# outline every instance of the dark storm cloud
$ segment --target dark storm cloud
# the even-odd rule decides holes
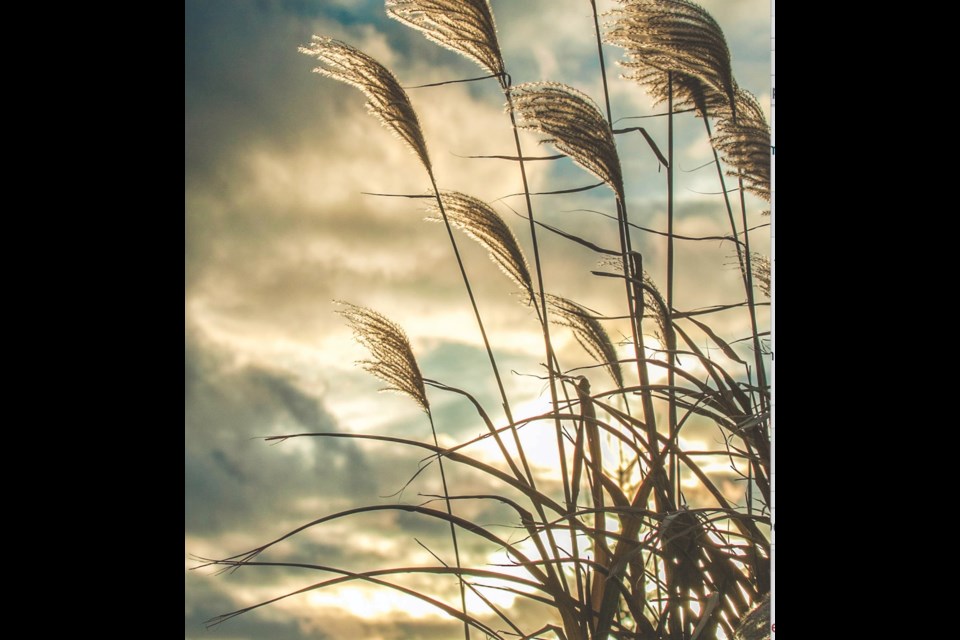
[[[239,150],[256,142],[293,146],[299,144],[302,131],[317,120],[316,89],[304,79],[312,65],[296,48],[308,42],[316,27],[325,24],[338,24],[346,28],[363,18],[366,24],[384,20],[381,3],[372,1],[354,3],[349,13],[329,2],[278,0],[192,0],[185,3],[185,45],[186,163],[188,187],[197,180],[213,179]]]
[[[216,173],[222,159],[251,138],[264,137],[275,139],[276,134],[288,130],[289,114],[284,114],[284,105],[297,103],[277,100],[277,96],[303,93],[302,84],[293,81],[290,63],[296,54],[294,43],[310,36],[304,25],[291,32],[294,24],[282,11],[272,10],[268,3],[240,2],[213,2],[187,2],[185,8],[185,74],[186,128],[185,145],[187,185]],[[271,84],[275,92],[266,91]],[[263,78],[270,78],[269,86]]]
[[[440,492],[438,469],[434,461],[419,476],[415,472],[430,454],[425,450],[413,447],[379,445],[336,438],[292,440],[272,447],[263,441],[262,436],[308,432],[336,432],[341,430],[319,400],[300,389],[287,376],[258,367],[233,368],[224,354],[190,334],[185,348],[185,524],[187,536],[213,539],[220,534],[239,533],[262,544],[311,519],[360,504],[421,503]],[[443,522],[397,510],[355,517],[359,531],[371,527],[378,535],[412,540],[414,534],[433,545],[443,545],[449,538]],[[381,560],[389,565],[390,556],[366,549],[364,558],[338,538],[322,544],[306,537],[295,541],[298,558],[345,567],[357,561]],[[446,462],[452,489],[458,493],[494,492],[490,478],[463,465]],[[511,524],[514,517],[497,504],[459,502],[456,511],[465,517],[480,517],[478,521]],[[415,413],[416,424],[404,429],[413,440],[430,441],[428,423]],[[415,476],[415,480],[399,494],[389,498]],[[222,549],[223,556],[241,549]],[[442,509],[442,503],[434,503],[433,508]]]
[[[315,65],[296,50],[318,31],[345,38],[354,25],[386,22],[380,2],[349,3],[350,11],[329,2],[262,0],[204,0],[185,3],[185,179],[187,207],[187,285],[192,289],[198,278],[218,263],[245,256],[250,263],[244,275],[251,280],[263,279],[262,254],[254,243],[263,236],[269,243],[280,235],[318,233],[314,226],[305,231],[303,215],[314,212],[302,206],[288,213],[292,203],[258,199],[250,202],[244,190],[257,178],[257,167],[250,167],[251,157],[260,154],[285,155],[309,149],[325,149],[333,156],[339,153],[336,144],[327,146],[337,123],[335,98],[353,90],[332,82],[322,87],[309,70]],[[333,178],[320,174],[313,177],[320,182]],[[284,276],[295,276],[293,267]],[[226,239],[228,251],[220,244]]]
[[[308,43],[315,32],[356,42],[372,28],[386,36],[395,52],[412,53],[415,60],[429,63],[444,55],[444,63],[470,69],[453,54],[445,56],[442,49],[386,17],[382,0],[360,0],[340,3],[323,0],[188,0],[185,5],[185,145],[187,186],[217,178],[242,150],[256,143],[292,148],[304,143],[303,135],[327,122],[328,130],[335,128],[325,115],[332,103],[317,91],[317,78],[308,74],[314,64],[296,49]]]
[[[271,514],[289,514],[295,501],[301,498],[375,495],[376,489],[369,462],[355,443],[338,439],[304,441],[304,447],[268,446],[260,437],[272,434],[339,430],[317,399],[307,395],[282,375],[256,368],[245,368],[229,373],[215,353],[202,350],[195,340],[188,340],[186,352],[185,435],[186,528],[189,534],[203,535],[235,529],[257,530],[269,521]]]
[[[185,353],[185,524],[186,554],[225,556],[267,542],[315,518],[364,503],[384,503],[377,495],[396,489],[416,468],[423,451],[399,449],[390,450],[391,473],[377,472],[377,462],[352,441],[340,439],[304,439],[270,447],[261,440],[266,434],[340,430],[319,399],[303,391],[286,375],[255,366],[237,368],[223,352],[188,332]],[[390,511],[356,517],[340,526],[322,525],[292,538],[278,557],[269,552],[262,559],[272,561],[279,559],[358,570],[395,565],[398,560],[389,543],[390,537],[401,536],[401,545],[414,546],[413,534],[445,555],[450,536],[442,521],[422,522],[411,532],[404,530],[411,521],[400,521],[400,512]],[[330,575],[302,569],[248,567],[232,574],[212,575],[206,570],[188,573],[185,587],[185,634],[187,638],[204,636],[203,622],[241,607],[244,589],[258,589],[263,598],[274,597],[325,578]],[[295,615],[280,623],[270,610],[257,610],[227,623],[216,632],[225,637],[290,639],[344,636],[337,632],[329,636],[322,631],[332,614],[321,611],[306,623]],[[431,475],[410,486],[413,502],[418,492],[431,493],[439,490]],[[345,526],[370,540],[367,546],[355,546],[356,537],[337,534]],[[241,548],[225,541],[227,536],[247,540]],[[353,626],[372,629],[377,626],[356,619]],[[200,564],[190,559],[188,566]]]

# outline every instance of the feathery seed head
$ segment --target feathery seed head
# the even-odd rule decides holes
[[[384,390],[394,390],[408,395],[416,401],[426,413],[430,411],[422,376],[406,335],[400,327],[383,316],[369,309],[341,301],[334,301],[345,308],[336,311],[347,320],[358,342],[371,352],[373,359],[359,361],[363,368],[388,384]]]
[[[459,192],[448,192],[441,195],[444,211],[451,225],[458,227],[484,247],[489,253],[491,260],[528,295],[533,296],[533,288],[528,264],[516,238],[505,222],[489,205],[478,199]],[[439,206],[435,202],[429,209],[435,216],[427,219],[431,221],[442,220]]]
[[[671,342],[672,332],[668,330],[668,326],[666,316],[666,303],[663,297],[653,279],[648,272],[644,271],[643,276],[643,281],[645,285],[644,292],[644,307],[650,312],[645,314],[645,317],[649,317],[654,319],[657,325],[657,337],[664,346],[669,349],[673,348]]]
[[[309,46],[299,48],[300,52],[316,58],[321,64],[313,71],[349,84],[359,89],[366,95],[368,112],[377,117],[383,125],[404,141],[418,156],[427,171],[431,172],[431,164],[419,121],[406,93],[393,74],[374,59],[348,44],[329,38],[314,35]]]
[[[759,286],[762,292],[767,298],[771,298],[771,264],[769,259],[761,254],[757,253],[752,253],[751,258],[752,276]]]
[[[730,61],[730,54],[722,30],[712,16],[701,7],[687,0],[619,0],[622,7],[611,12],[613,18],[607,36],[607,42],[626,49],[628,59],[620,64],[634,71],[628,77],[647,87],[651,94],[658,102],[666,100],[669,94],[668,73],[672,72],[674,98],[679,107],[694,107],[702,114],[734,100],[734,81]]]
[[[547,298],[554,312],[555,323],[572,329],[575,337],[584,349],[593,359],[602,364],[619,389],[624,387],[624,382],[618,356],[608,334],[600,323],[589,310],[570,300],[562,297],[548,294]],[[589,391],[589,381],[587,384],[587,391]],[[585,377],[580,376],[584,382]]]
[[[385,4],[388,16],[424,33],[428,39],[471,59],[491,74],[499,77],[501,85],[505,87],[504,65],[498,42],[492,13],[488,0],[386,0]]]
[[[583,93],[564,84],[549,82],[531,82],[514,86],[510,90],[510,101],[506,108],[512,106],[518,127],[539,132],[548,136],[542,142],[551,144],[608,185],[623,203],[624,197],[622,171],[611,128],[593,100]]]
[[[716,133],[711,140],[724,162],[736,170],[727,173],[733,176],[743,176],[745,189],[770,202],[770,152],[771,132],[762,110],[756,98],[748,91],[738,88],[732,110],[728,107],[720,112]]]

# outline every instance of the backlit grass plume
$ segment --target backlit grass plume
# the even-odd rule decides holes
[[[408,395],[416,401],[428,416],[435,445],[439,451],[439,442],[436,428],[425,390],[424,381],[406,335],[398,325],[372,310],[345,302],[337,301],[344,309],[338,311],[349,323],[358,342],[371,352],[373,359],[359,361],[363,368],[389,384],[384,390],[394,390]],[[438,463],[447,513],[451,518],[449,526],[458,574],[461,568],[461,561],[456,531],[452,520],[453,514],[447,480],[442,457],[438,455]],[[471,640],[467,617],[466,590],[462,575],[458,575],[464,626],[464,640]]]
[[[729,172],[729,175],[742,176],[747,190],[768,201],[770,200],[770,150],[771,132],[761,107],[754,96],[750,92],[737,88],[735,110],[727,109],[722,112],[712,141],[725,163],[737,170]]]
[[[542,142],[551,144],[574,160],[579,165],[599,178],[611,188],[622,203],[623,199],[623,180],[621,167],[611,128],[593,100],[578,90],[560,83],[546,82],[531,82],[514,86],[510,90],[518,128],[537,131],[548,136]]]
[[[499,388],[505,409],[509,415],[509,405],[492,349],[489,344],[477,304],[451,228],[440,201],[440,193],[430,161],[419,121],[406,93],[392,73],[370,57],[347,44],[328,38],[313,36],[311,46],[298,49],[303,53],[316,57],[323,64],[314,71],[348,83],[360,89],[368,97],[367,110],[381,120],[382,124],[393,131],[411,147],[419,157],[429,177],[433,193],[439,203],[439,207],[464,284]]]
[[[548,295],[548,300],[554,312],[554,322],[572,329],[574,336],[587,353],[604,367],[619,388],[623,388],[624,382],[617,352],[605,329],[589,310],[571,300],[555,295]]]
[[[398,136],[417,154],[427,171],[431,172],[431,164],[419,121],[406,93],[392,73],[371,57],[345,43],[330,38],[313,35],[311,45],[297,49],[302,53],[316,58],[322,64],[313,71],[349,84],[361,90],[367,97],[367,110]]]
[[[398,325],[372,310],[345,302],[336,301],[345,308],[338,311],[349,323],[358,342],[371,352],[373,359],[358,361],[363,368],[388,384],[384,390],[394,390],[410,396],[429,414],[430,409],[426,394],[422,376],[406,335]]]
[[[488,0],[386,0],[385,4],[388,16],[424,33],[430,40],[470,58],[491,74],[499,77],[503,86],[504,65],[497,38],[495,26]]]
[[[533,287],[528,265],[516,238],[503,219],[486,203],[468,195],[457,192],[442,193],[441,198],[450,224],[460,229],[483,246],[488,252],[493,262],[499,266],[504,273],[527,293],[533,296]],[[427,219],[431,221],[441,221],[439,207],[435,203],[430,210],[438,216]]]
[[[656,322],[657,328],[657,337],[664,346],[668,349],[672,349],[672,332],[670,329],[670,323],[668,319],[668,311],[666,303],[663,297],[650,274],[644,270],[643,276],[644,290],[644,305],[647,312],[644,317],[652,318]]]
[[[623,6],[610,13],[614,19],[607,34],[607,42],[626,49],[628,58],[622,65],[634,70],[628,77],[647,87],[652,96],[659,101],[668,100],[670,91],[668,73],[672,72],[674,100],[681,104],[698,108],[702,114],[707,107],[715,108],[734,101],[735,86],[730,61],[730,53],[722,30],[715,20],[700,6],[686,0],[619,0]]]
[[[758,253],[754,253],[752,257],[752,272],[755,283],[759,285],[761,291],[768,299],[771,295],[771,264],[768,258]]]

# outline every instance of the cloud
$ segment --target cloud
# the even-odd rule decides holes
[[[212,631],[206,629],[206,622],[210,619],[235,609],[237,604],[229,594],[221,581],[198,579],[188,574],[185,587],[187,597],[185,611],[185,639],[192,640],[211,637],[214,633],[218,639],[231,640],[242,638],[269,638],[279,640],[302,640],[308,638],[331,638],[331,636],[320,633],[308,633],[294,618],[280,619],[268,619],[250,614],[226,623]]]
[[[261,436],[305,432],[340,432],[335,419],[326,411],[323,400],[304,391],[288,374],[242,363],[190,331],[185,348],[185,527],[187,554],[203,557],[223,557],[258,546],[318,517],[366,504],[388,505],[397,501],[423,503],[441,491],[435,461],[396,498],[380,498],[401,488],[417,470],[427,453],[421,449],[398,446],[371,446],[341,439],[298,439],[269,447]],[[414,537],[452,563],[448,525],[443,521],[395,509],[354,516],[308,529],[263,556],[263,560],[302,562],[360,570],[408,564],[435,564],[434,560],[417,546]],[[187,637],[195,636],[204,620],[294,590],[324,577],[305,570],[250,567],[231,575],[215,576],[203,571],[187,575],[185,628]],[[242,637],[298,638],[317,628],[340,629],[361,627],[393,638],[401,626],[356,619],[353,627],[346,623],[352,618],[314,612],[299,597],[280,611],[299,623],[283,622],[270,607],[246,614],[223,629],[239,629]],[[515,515],[498,503],[475,500],[456,502],[456,513],[485,525],[515,526]],[[483,473],[447,461],[447,471],[452,491],[459,493],[504,493]],[[463,558],[483,559],[492,551],[489,542],[461,531]],[[429,442],[428,426],[420,413],[419,424],[397,429],[398,434]],[[440,590],[447,601],[455,601],[456,589],[452,584]],[[429,506],[442,510],[443,504],[435,501]],[[426,627],[446,625],[427,620]]]
[[[444,227],[423,222],[423,200],[374,197],[361,192],[423,194],[430,185],[413,155],[366,113],[357,90],[311,73],[312,62],[296,50],[315,33],[341,38],[378,58],[406,85],[478,76],[476,66],[384,16],[382,1],[190,0],[185,13],[185,196],[187,341],[185,351],[185,533],[187,554],[222,556],[255,547],[321,515],[365,504],[417,503],[441,491],[435,462],[396,497],[427,455],[422,449],[340,439],[297,439],[269,446],[261,436],[312,431],[387,434],[432,442],[427,418],[406,397],[376,393],[381,384],[352,364],[365,356],[334,311],[333,298],[370,306],[405,327],[424,374],[475,394],[497,423],[503,419],[500,401]],[[505,196],[523,189],[514,163],[463,158],[470,154],[512,154],[514,143],[496,81],[409,90],[421,121],[441,188],[460,190],[492,203],[512,227],[532,264],[533,252],[522,198]],[[493,1],[506,63],[515,80],[563,80],[601,99],[589,5],[579,0]],[[474,243],[458,232],[456,238],[517,416],[542,411],[546,397],[543,345],[535,314],[512,295],[515,288]],[[276,550],[277,556],[352,568],[433,562],[414,536],[449,561],[449,532],[444,523],[401,512],[379,512],[312,528]],[[225,638],[451,637],[457,623],[403,616],[400,604],[383,620],[365,619],[327,599],[300,597],[232,621],[218,631]],[[309,583],[316,575],[289,570],[248,570],[229,576],[187,575],[186,637],[198,637],[199,621]],[[538,233],[547,290],[614,316],[625,313],[622,281],[592,276],[598,255],[546,231]],[[742,295],[736,271],[720,267],[733,252],[728,243],[679,244],[678,296],[682,305],[731,301]],[[533,198],[536,218],[616,250],[616,224],[586,209],[616,214],[608,189]],[[627,134],[617,140],[628,181],[631,221],[665,230],[664,174],[639,134]],[[734,64],[740,84],[752,89],[767,78],[755,30],[764,18],[756,3],[708,0],[706,4],[736,42]],[[719,191],[712,168],[677,173],[678,228],[683,234],[722,234],[728,223],[719,198],[693,192]],[[460,442],[486,432],[472,405],[457,395],[429,390],[442,443]],[[567,160],[529,164],[530,188],[540,191],[586,184],[594,179]],[[614,116],[646,115],[651,107],[643,89],[616,78],[616,49],[606,48]],[[692,169],[712,158],[700,121],[680,116],[676,146],[679,168]],[[476,470],[447,464],[453,493],[515,495]],[[517,514],[495,501],[457,501],[456,512],[481,523],[514,528]],[[636,245],[657,282],[664,282],[664,238],[636,231]],[[566,368],[592,364],[567,331],[554,326],[556,352]],[[525,443],[546,451],[554,427],[538,422],[520,430]],[[744,331],[746,319],[734,311],[709,320],[722,336]],[[461,543],[467,558],[488,560],[491,545],[465,534]],[[499,455],[489,438],[465,450],[487,462]],[[368,601],[362,590],[329,593],[362,609]],[[531,134],[522,137],[526,154],[552,153]],[[664,121],[641,120],[658,142],[667,138]],[[543,620],[543,610],[520,603],[521,618]],[[712,430],[691,419],[690,436],[713,437]],[[612,339],[628,330],[617,320],[606,323]],[[453,583],[437,587],[450,602],[457,600]],[[539,485],[560,491],[555,477]],[[550,462],[546,453],[533,459],[535,466]]]
[[[279,514],[289,518],[292,506],[301,498],[323,496],[334,505],[342,495],[374,495],[377,488],[369,461],[354,443],[343,440],[314,441],[302,440],[295,446],[268,446],[261,437],[274,434],[339,430],[318,399],[308,396],[284,375],[255,367],[244,367],[234,370],[216,352],[204,351],[193,338],[188,341],[186,353],[185,424],[185,479],[188,490],[185,496],[186,529],[189,533],[208,535],[261,526]]]
[[[188,44],[194,63],[188,66],[187,225],[188,311],[204,330],[225,341],[255,343],[273,361],[288,361],[311,350],[314,363],[324,367],[322,352],[342,353],[343,333],[329,300],[340,297],[379,310],[417,334],[417,324],[436,335],[438,323],[421,325],[426,314],[457,328],[460,339],[479,346],[479,334],[470,328],[469,313],[444,229],[422,223],[422,202],[363,196],[362,191],[422,193],[427,185],[423,172],[405,148],[363,111],[359,91],[309,73],[310,61],[294,51],[314,31],[333,33],[392,62],[400,78],[418,82],[463,76],[460,58],[379,16],[363,14],[369,7],[351,10],[349,21],[339,8],[331,17],[305,3],[261,3],[240,11],[188,10]],[[509,129],[495,82],[410,91],[425,130],[441,186],[492,200],[521,189],[516,170],[507,162],[461,159],[452,154],[513,153]],[[511,289],[471,241],[458,234],[459,244],[491,330],[510,329],[499,338],[513,345],[537,339],[535,321],[508,295]],[[541,230],[546,285],[550,291],[589,303],[593,292],[616,291],[617,281],[599,281],[588,273],[597,256]],[[614,223],[574,209],[613,210],[611,194],[598,190],[567,198],[535,197],[536,218],[615,249],[617,244]],[[631,218],[639,224],[664,229],[662,208],[663,190],[661,180],[629,180],[643,189],[631,194]],[[592,182],[592,178],[568,161],[530,164],[529,171],[534,191]],[[590,23],[589,14],[578,4],[550,9],[558,18],[556,27],[538,34],[546,46],[555,47]],[[521,49],[533,27],[511,13],[518,9],[495,5],[505,49]],[[621,138],[625,170],[630,177],[658,170],[639,136]],[[662,238],[637,233],[636,245],[651,270],[662,269]],[[533,258],[527,225],[509,210],[522,208],[522,199],[512,198],[497,206]],[[691,189],[717,189],[707,170],[692,175]],[[699,123],[689,117],[676,146],[688,148],[684,131],[703,137]],[[681,159],[681,168],[710,160],[709,152],[701,146],[699,155]],[[528,153],[543,153],[533,143],[535,136],[526,136]],[[685,175],[678,175],[677,193],[686,193]],[[646,121],[655,134],[662,123]],[[690,210],[687,204],[676,211],[681,218]],[[575,72],[595,79],[593,72]]]

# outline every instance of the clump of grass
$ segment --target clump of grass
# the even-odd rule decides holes
[[[371,355],[360,366],[411,398],[428,415],[433,443],[385,435],[342,433],[295,434],[272,439],[311,437],[378,441],[428,452],[438,465],[443,487],[444,512],[424,505],[372,505],[320,518],[250,551],[207,563],[230,569],[270,564],[334,573],[337,577],[215,619],[214,623],[302,591],[358,580],[414,596],[463,623],[465,638],[474,628],[493,638],[552,636],[572,640],[623,638],[702,640],[735,633],[742,622],[755,627],[750,609],[770,590],[769,500],[770,496],[769,390],[765,382],[752,281],[770,295],[770,262],[750,251],[745,192],[769,199],[768,129],[757,101],[735,83],[724,33],[706,10],[686,0],[621,0],[606,39],[626,49],[629,77],[668,105],[667,155],[642,131],[667,171],[667,293],[663,296],[632,245],[638,229],[628,221],[625,182],[617,144],[608,94],[605,115],[591,97],[572,87],[547,81],[512,84],[499,47],[492,11],[487,0],[386,0],[387,14],[478,64],[501,84],[516,145],[516,161],[522,178],[534,258],[532,271],[516,236],[490,205],[470,195],[439,189],[417,116],[398,80],[375,60],[342,42],[316,36],[302,51],[321,61],[316,71],[357,87],[368,97],[367,108],[412,149],[428,174],[433,194],[432,219],[444,222],[500,392],[505,420],[500,423],[469,390],[423,376],[403,329],[374,311],[344,302],[340,312]],[[625,354],[610,337],[610,320],[573,300],[546,291],[518,129],[532,130],[614,191],[619,251],[608,250],[571,233],[547,226],[578,245],[618,259],[616,272],[593,271],[599,277],[622,279],[633,354]],[[704,309],[676,309],[673,291],[673,118],[678,106],[697,110],[714,145],[718,176],[734,175],[740,186],[741,221],[738,229],[729,199],[725,203],[748,300]],[[436,565],[357,571],[298,561],[262,562],[257,559],[278,542],[334,520],[389,508],[448,523],[455,561],[451,567],[431,550]],[[542,414],[514,418],[453,232],[456,227],[480,244],[536,311],[544,342],[552,406]],[[454,393],[470,402],[487,432],[450,448],[441,448],[427,391]],[[527,551],[478,522],[458,516],[451,505],[461,499],[506,505],[529,543]],[[586,373],[563,369],[552,345],[550,321],[567,328],[614,384],[596,389]],[[559,468],[550,474],[533,473],[519,430],[553,422]],[[385,579],[394,574],[456,575],[461,595],[459,608]],[[548,606],[554,615],[531,626],[509,610],[500,610],[483,594],[492,578],[511,594]],[[508,554],[511,572],[463,564],[458,537],[465,532]],[[747,486],[745,505],[727,499],[720,480],[705,471],[704,457],[722,457]],[[503,490],[483,494],[449,492],[447,468],[466,466]],[[747,306],[752,332],[746,337],[723,336],[709,325],[709,315]],[[723,444],[707,451],[689,450],[680,438],[681,429],[694,422],[712,424]],[[494,439],[504,463],[498,466],[468,453],[470,447],[488,438]],[[695,505],[684,496],[682,477],[695,480],[705,498]],[[485,601],[489,614],[468,610],[466,599],[468,589]],[[756,366],[753,371],[732,345],[752,343]],[[643,337],[652,327],[664,348],[650,356]],[[605,457],[603,440],[616,444],[621,459],[616,469]],[[654,383],[649,368],[666,370],[666,382]],[[697,375],[679,364],[680,357],[703,367]],[[667,414],[665,433],[657,425],[658,412]],[[502,435],[512,435],[515,453],[509,452]],[[640,396],[640,410],[630,409],[629,397]],[[600,34],[595,3],[591,1],[599,44]],[[717,134],[711,133],[709,118],[717,119]],[[632,378],[623,364],[637,366]]]

